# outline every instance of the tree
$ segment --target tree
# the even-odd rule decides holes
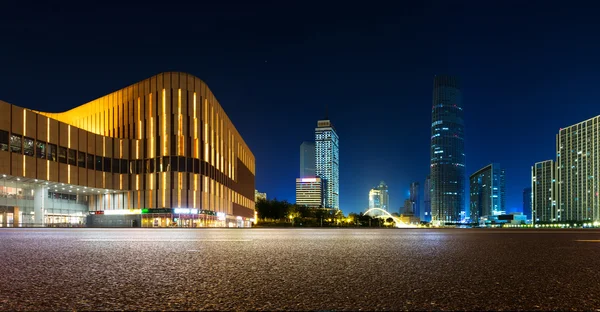
[[[257,212],[259,219],[268,220],[280,220],[289,218],[290,215],[293,215],[294,211],[294,205],[292,205],[286,201],[280,201],[275,198],[271,200],[260,200],[256,203],[255,208]]]

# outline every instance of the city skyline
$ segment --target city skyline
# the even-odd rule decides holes
[[[294,182],[298,175],[298,144],[315,136],[310,124],[322,117],[324,107],[329,106],[329,114],[342,138],[340,166],[340,208],[345,212],[360,212],[364,207],[364,195],[376,181],[385,180],[391,192],[390,201],[398,206],[407,198],[410,181],[424,182],[429,170],[431,79],[435,74],[452,74],[461,78],[466,127],[466,172],[471,172],[493,161],[501,162],[507,171],[507,211],[521,211],[523,188],[530,185],[531,165],[536,161],[555,157],[554,136],[559,129],[600,114],[592,91],[600,65],[596,60],[600,47],[594,40],[579,40],[595,35],[595,31],[579,22],[591,17],[594,10],[583,5],[576,8],[547,3],[542,13],[535,3],[521,3],[518,13],[510,3],[474,3],[463,10],[441,1],[436,5],[423,3],[393,3],[367,8],[348,8],[342,15],[333,4],[325,4],[317,11],[292,6],[287,3],[232,6],[215,3],[195,5],[177,15],[164,15],[162,9],[152,5],[134,10],[127,8],[117,12],[101,8],[94,12],[85,11],[81,7],[43,4],[32,10],[17,4],[22,9],[1,20],[12,48],[0,52],[3,68],[0,78],[0,100],[38,110],[64,111],[163,71],[181,70],[202,78],[216,95],[230,118],[256,157],[256,188],[273,198],[294,200]],[[134,41],[136,49],[124,49],[134,42],[121,34],[138,32],[140,28],[147,30]],[[544,110],[544,123],[533,123],[530,118]],[[91,22],[72,27],[87,13]],[[197,9],[207,13],[199,20],[193,14]],[[112,23],[101,23],[108,14],[113,17]],[[569,103],[569,110],[561,110],[565,103]],[[31,84],[36,84],[36,92],[31,92]],[[293,12],[284,17],[278,12]],[[81,43],[66,38],[81,38]],[[156,44],[159,37],[166,44]]]

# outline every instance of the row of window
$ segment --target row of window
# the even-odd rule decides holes
[[[142,160],[132,160],[104,157],[70,149],[54,144],[47,143],[16,135],[9,135],[7,131],[0,130],[0,150],[12,152],[49,160],[84,168],[100,171],[124,174],[137,174],[172,171],[182,172],[201,173],[200,163],[199,159],[180,156],[166,156]]]

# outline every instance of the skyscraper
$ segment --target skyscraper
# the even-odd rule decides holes
[[[299,178],[312,178],[316,177],[315,172],[315,142],[305,141],[300,145],[300,173]]]
[[[556,221],[600,221],[600,199],[599,195],[600,189],[600,154],[598,147],[600,140],[600,116],[595,117],[565,128],[561,128],[557,137],[556,156],[557,154],[555,177],[557,181],[556,204]]]
[[[428,175],[425,180],[424,187],[424,208],[421,213],[420,219],[427,222],[431,221],[431,185],[430,180],[431,182],[430,176]]]
[[[470,218],[471,222],[479,222],[481,217],[497,215],[505,213],[505,170],[498,165],[500,164],[492,163],[479,170],[470,176]]]
[[[527,216],[528,219],[531,219],[532,207],[532,187],[528,187],[523,189],[523,206],[522,210],[523,214]]]
[[[431,204],[432,222],[439,224],[448,222],[452,223],[460,221],[460,213],[464,208],[465,186],[464,121],[461,94],[458,79],[450,76],[437,75],[434,77],[431,134],[430,165],[431,189]]]
[[[414,215],[420,217],[418,218],[422,218],[421,214],[420,203],[419,189],[420,185],[419,182],[414,182],[410,184],[409,194],[409,198],[412,203],[413,203],[413,207],[414,211],[413,210]]]
[[[555,164],[553,160],[548,160],[536,163],[532,168],[532,222],[552,222],[558,220],[556,208],[555,181]]]
[[[370,190],[369,195],[369,208],[379,208],[385,210],[389,212],[389,200],[388,187],[383,180],[379,185]]]
[[[325,208],[339,209],[339,138],[330,120],[319,120],[315,132],[315,172],[317,176],[324,180],[325,194],[324,199]]]

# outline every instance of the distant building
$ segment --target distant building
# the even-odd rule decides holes
[[[555,194],[556,190],[555,168],[555,164],[553,160],[548,160],[536,163],[532,168],[532,222],[551,222],[556,221],[560,218],[556,210]]]
[[[431,180],[429,175],[428,175],[425,180],[424,189],[424,206],[421,212],[421,220],[428,222],[432,221],[431,220]]]
[[[315,132],[315,170],[316,176],[324,180],[323,182],[325,190],[324,202],[325,208],[339,209],[339,138],[330,120],[319,120]]]
[[[500,226],[504,224],[520,225],[527,224],[527,218],[525,214],[519,213],[512,213],[508,214],[496,215],[490,216],[486,216],[482,217],[479,221],[479,226],[492,226],[496,225]]]
[[[388,187],[383,180],[379,185],[370,190],[369,195],[369,208],[379,208],[388,211],[389,209],[389,200]]]
[[[523,189],[523,206],[522,211],[525,216],[529,219],[531,219],[532,207],[532,187],[528,187]]]
[[[323,179],[316,177],[318,178],[300,178],[296,179],[296,204],[308,207],[318,208],[323,207],[324,201],[324,190]]]
[[[404,215],[414,215],[414,202],[409,199],[406,199],[404,202],[404,206],[401,214]]]
[[[300,178],[311,178],[316,177],[315,168],[315,142],[305,141],[300,146]]]
[[[600,115],[570,126],[560,129],[557,138],[555,173],[556,185],[555,199],[556,203],[556,220],[565,222],[576,221],[600,221],[600,199],[599,195],[600,189],[600,151],[597,147],[600,143]]]
[[[401,214],[399,218],[403,223],[408,224],[417,224],[421,221],[420,220],[419,216],[414,213],[414,208],[415,204],[410,198],[405,200],[404,205],[404,206],[401,210]]]
[[[465,196],[465,163],[464,140],[464,120],[460,86],[457,78],[443,75],[435,75],[434,80],[433,91],[430,151],[431,199],[431,208],[432,222],[436,224],[455,223],[460,222],[460,213],[464,210]]]
[[[260,200],[267,200],[267,195],[266,193],[262,193],[257,190],[255,190],[255,202],[258,202]]]
[[[479,222],[480,217],[504,214],[505,210],[505,171],[496,163],[492,163],[482,168],[470,176],[470,218],[471,222]]]
[[[419,190],[420,186],[419,182],[412,182],[410,185],[409,194],[409,198],[410,200],[413,204],[414,215],[418,216],[419,217],[421,216],[420,201]]]

